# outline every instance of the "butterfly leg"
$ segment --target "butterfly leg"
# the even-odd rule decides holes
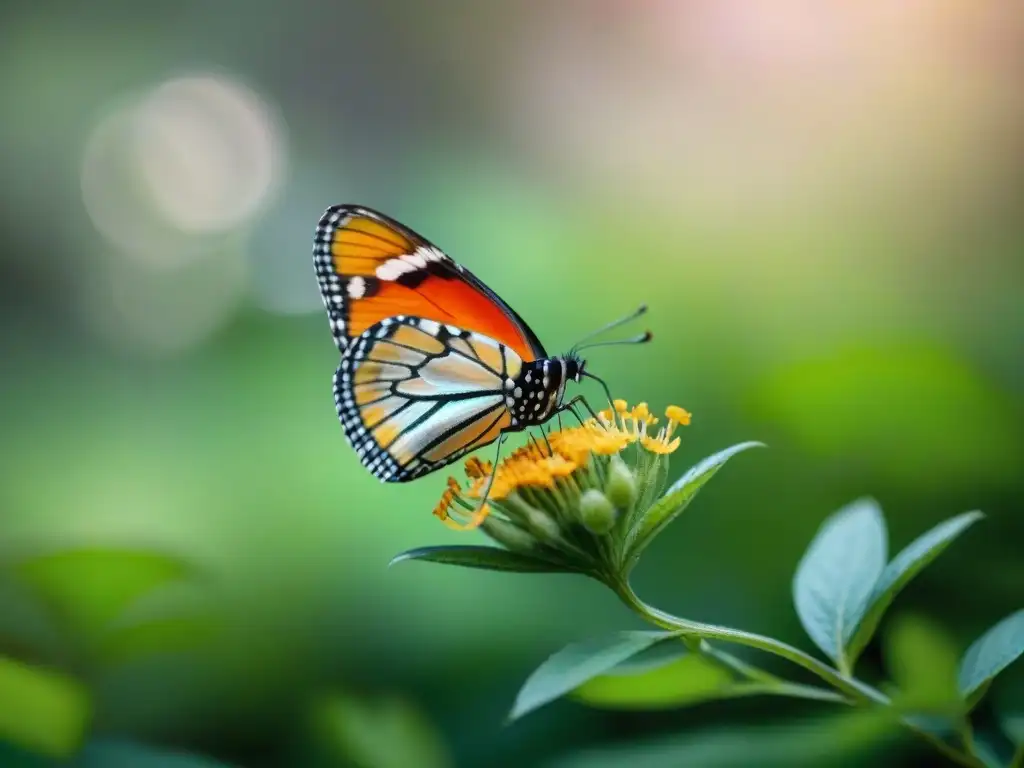
[[[473,512],[469,520],[464,524],[457,525],[457,527],[464,530],[469,530],[479,527],[490,513],[487,502],[496,475],[501,453],[502,447],[509,433],[503,430],[499,433],[494,460],[493,459],[492,467],[482,499]]]

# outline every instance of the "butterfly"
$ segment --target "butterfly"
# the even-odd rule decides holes
[[[362,464],[381,481],[407,482],[436,470],[508,434],[539,425],[584,399],[580,396],[564,403],[566,384],[587,377],[604,382],[586,370],[579,343],[565,355],[550,356],[526,322],[488,286],[424,237],[380,212],[359,205],[330,206],[320,218],[314,237],[313,260],[322,299],[341,359],[334,375],[334,400],[343,431]],[[599,330],[597,334],[643,313],[645,307]],[[649,332],[628,342],[648,341]]]

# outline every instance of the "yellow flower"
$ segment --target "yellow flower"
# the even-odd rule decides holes
[[[479,527],[492,511],[492,504],[510,522],[515,524],[523,509],[531,510],[531,526],[535,529],[540,510],[549,510],[569,521],[575,514],[567,506],[578,504],[581,494],[593,489],[602,490],[608,476],[609,459],[619,455],[633,443],[658,456],[670,454],[678,448],[681,439],[671,437],[678,424],[689,424],[690,414],[677,406],[671,406],[665,411],[669,424],[652,437],[647,429],[657,423],[645,402],[631,408],[625,400],[615,400],[610,408],[574,427],[568,427],[546,435],[543,442],[535,440],[513,452],[496,466],[473,457],[465,462],[464,473],[470,483],[465,493],[453,477],[433,513],[451,527],[463,530]]]
[[[674,452],[680,444],[680,437],[673,438],[673,433],[678,425],[686,425],[690,423],[691,414],[678,406],[667,407],[665,414],[669,423],[659,431],[655,437],[646,436],[641,438],[641,443],[647,450],[657,454],[668,454]]]

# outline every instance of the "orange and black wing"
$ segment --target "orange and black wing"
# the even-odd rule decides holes
[[[367,329],[386,318],[404,315],[450,324],[488,336],[513,350],[525,361],[547,356],[535,334],[513,310],[478,278],[420,235],[383,214],[361,206],[336,205],[327,209],[321,218],[316,231],[313,255],[317,278],[336,344],[342,352]]]
[[[524,364],[514,350],[488,337],[467,330],[421,318],[400,316],[383,320],[352,340],[334,376],[334,393],[338,415],[350,443],[363,464],[382,481],[406,482],[435,470],[497,439],[504,430],[515,429],[509,403],[514,400],[513,386]]]

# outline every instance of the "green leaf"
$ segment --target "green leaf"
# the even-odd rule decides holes
[[[531,674],[518,694],[509,719],[516,719],[578,688],[593,678],[603,675],[622,663],[660,642],[676,637],[679,633],[652,631],[621,631],[605,637],[591,639],[572,644],[555,653]]]
[[[843,507],[824,522],[799,564],[793,583],[794,603],[802,625],[816,645],[843,668],[848,668],[844,651],[845,643],[862,618],[867,599],[883,570],[887,555],[887,534],[881,510],[873,499],[863,498]]]
[[[689,652],[683,643],[673,639],[661,642],[603,674],[592,678],[574,690],[570,696],[591,706],[619,709],[653,709],[675,707],[741,694],[732,673],[703,655]],[[640,660],[651,651],[659,652],[660,660],[645,662]]]
[[[41,668],[25,665],[0,656],[0,740],[6,741],[33,752],[55,758],[68,757],[79,748],[91,716],[91,702],[85,689],[76,680]]]
[[[631,533],[631,539],[626,560],[628,572],[636,563],[645,547],[686,508],[699,491],[731,457],[745,450],[755,447],[764,447],[763,443],[751,441],[734,445],[708,457],[692,467],[666,491],[664,495],[642,515]]]
[[[683,734],[616,746],[592,748],[556,761],[550,768],[662,768],[666,766],[692,766],[702,768],[790,768],[796,766],[813,766],[817,768],[875,764],[870,758],[884,753],[891,759],[892,747],[900,735],[887,713],[870,710],[803,722],[775,723],[743,727],[735,726],[696,730]]]
[[[64,550],[29,557],[14,564],[13,569],[19,579],[69,623],[71,629],[95,635],[134,601],[158,587],[194,576],[199,572],[192,564],[175,555],[157,551],[104,548],[84,548]]]
[[[452,764],[452,759],[446,746],[434,726],[419,709],[403,698],[389,697],[366,699],[340,695],[333,695],[316,703],[312,709],[313,748],[325,765],[371,766],[375,768],[405,768],[410,765],[419,768],[446,768]]]
[[[885,656],[888,669],[900,690],[892,699],[901,709],[918,715],[939,713],[953,716],[963,708],[957,686],[958,649],[948,635],[934,623],[921,617],[909,615],[897,617],[886,636]]]
[[[984,712],[972,714],[972,737],[971,742],[972,752],[978,757],[987,768],[1009,768],[1013,763],[1017,749],[1015,744],[1009,733],[1004,730],[992,708],[985,708]]]
[[[969,647],[962,660],[959,673],[959,686],[961,694],[971,708],[981,699],[993,679],[1017,659],[1024,651],[1024,608],[1007,617],[991,628],[980,637]]]
[[[851,666],[871,639],[883,615],[898,593],[919,573],[936,559],[958,536],[983,517],[983,513],[972,511],[944,521],[916,539],[906,547],[884,568],[867,601],[867,608],[859,624],[847,643],[847,652]]]
[[[419,560],[479,569],[510,572],[549,573],[577,572],[569,566],[528,554],[518,553],[496,547],[469,545],[425,547],[409,550],[394,557],[388,565],[394,565],[403,561]]]

